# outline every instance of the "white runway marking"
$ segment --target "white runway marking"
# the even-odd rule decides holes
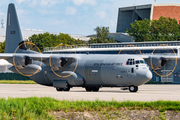
[[[113,98],[113,100],[122,101],[126,100],[137,101],[146,101],[165,100],[174,100],[172,101],[180,100],[180,85],[145,85],[139,86],[139,91],[136,93],[130,93],[128,90],[124,91],[119,89],[121,88],[101,88],[99,92],[86,92],[84,88],[76,88],[78,87],[73,88],[68,92],[57,92],[55,88],[53,87],[49,87],[43,86],[36,84],[0,84],[0,98],[17,97],[23,97],[23,98],[36,96],[37,97],[51,97],[60,100],[64,100],[62,99],[69,100],[106,100],[111,101]]]

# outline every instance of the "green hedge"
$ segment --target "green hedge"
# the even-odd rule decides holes
[[[0,73],[0,80],[31,80],[29,77],[21,75],[22,74],[12,73]]]

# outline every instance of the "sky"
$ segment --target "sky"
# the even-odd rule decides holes
[[[20,23],[22,29],[34,29],[43,30],[47,32],[54,33],[60,33],[77,34],[85,36],[93,34],[97,33],[93,30],[98,26],[104,26],[109,27],[110,32],[112,33],[116,32],[117,21],[118,13],[118,8],[122,7],[126,7],[136,5],[152,4],[173,3],[180,3],[180,1],[178,0],[170,0],[172,1],[166,0],[0,0],[0,20],[3,19],[6,27],[6,21],[8,4],[10,3],[14,3],[16,7],[17,12]]]

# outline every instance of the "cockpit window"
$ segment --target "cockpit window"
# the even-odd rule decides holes
[[[144,61],[142,60],[140,60],[140,63],[144,63]]]
[[[144,64],[146,62],[142,60],[136,60],[136,62],[135,60],[136,64]]]
[[[126,63],[126,65],[135,65],[135,60],[133,59],[128,59]]]
[[[139,61],[137,59],[136,64],[139,64]]]

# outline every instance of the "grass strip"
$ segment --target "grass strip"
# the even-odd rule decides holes
[[[22,80],[0,80],[0,84],[38,84],[34,82],[35,81],[29,80],[24,81]]]
[[[170,110],[179,111],[180,109],[180,101],[162,101],[146,102],[132,101],[128,101],[120,102],[112,100],[113,101],[101,101],[97,100],[93,101],[82,101],[84,100],[78,101],[64,101],[66,100],[59,101],[49,97],[44,97],[40,98],[36,97],[31,97],[27,98],[16,98],[0,99],[0,119],[33,119],[40,119],[38,120],[47,119],[55,119],[47,113],[50,111],[61,111],[68,112],[77,111],[81,112],[86,111],[107,111],[105,112],[122,109],[129,110],[135,109],[140,110],[148,109],[146,110],[158,110],[164,112],[162,111]]]

